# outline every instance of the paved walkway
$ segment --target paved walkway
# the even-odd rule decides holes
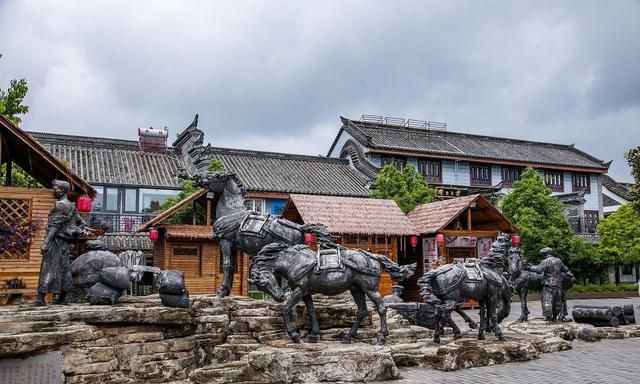
[[[531,361],[465,369],[452,372],[444,372],[428,368],[400,368],[402,379],[392,383],[468,384],[476,383],[517,384],[523,383],[548,384],[556,383],[569,384],[581,384],[636,383],[640,382],[640,338],[620,340],[605,340],[593,343],[574,341],[572,350],[541,355],[540,359]],[[583,300],[570,300],[568,304],[571,312],[571,306],[575,304],[610,305],[632,303],[636,309],[636,319],[640,320],[640,297],[629,299]],[[540,302],[528,302],[531,316],[539,316],[541,312]],[[514,303],[510,316],[506,321],[516,319],[520,313],[520,303]],[[468,313],[477,319],[477,311],[473,310]]]

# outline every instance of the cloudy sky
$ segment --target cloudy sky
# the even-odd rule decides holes
[[[614,160],[609,174],[622,181],[632,180],[622,152],[640,144],[640,1],[540,1],[530,2],[500,1],[226,1],[0,1],[0,7],[0,87],[5,88],[12,78],[27,78],[30,90],[26,101],[31,109],[21,125],[28,130],[135,139],[137,127],[168,127],[172,138],[200,113],[200,125],[211,145],[325,155],[340,125],[339,115],[358,119],[363,113],[447,122],[448,130],[570,144],[606,161]]]

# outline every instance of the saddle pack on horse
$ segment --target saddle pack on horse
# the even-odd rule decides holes
[[[422,280],[429,283],[434,294],[439,295],[455,290],[464,282],[480,283],[485,280],[494,285],[502,286],[502,279],[499,273],[487,268],[482,268],[480,262],[470,262],[466,263],[459,263],[447,264],[426,273],[421,279]],[[443,285],[439,283],[435,284],[432,283],[441,281],[446,281],[446,284]]]
[[[289,273],[294,281],[298,281],[309,272],[314,269],[316,273],[320,273],[343,270],[347,267],[364,274],[375,276],[379,276],[380,272],[380,264],[374,259],[368,255],[366,251],[358,250],[350,250],[340,247],[325,249],[320,249],[314,251],[305,246],[296,246],[306,248],[300,255],[298,262],[290,267]]]
[[[233,213],[222,217],[215,221],[214,226],[214,232],[219,239],[238,230],[240,236],[245,236],[264,237],[269,234],[276,238],[286,241],[290,241],[290,237],[291,231],[302,231],[301,226],[288,220],[280,219],[267,215],[262,215],[246,210]]]

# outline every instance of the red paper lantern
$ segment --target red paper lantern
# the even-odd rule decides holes
[[[414,249],[417,246],[418,242],[418,237],[415,235],[413,235],[409,237],[410,244]]]
[[[445,238],[443,234],[439,233],[436,236],[436,243],[440,244],[444,244],[445,242]]]
[[[92,206],[92,200],[87,196],[78,196],[76,203],[76,206],[79,212],[84,212],[82,213],[91,212]]]
[[[159,235],[159,233],[157,229],[151,229],[149,232],[149,238],[151,241],[155,241],[158,239]]]
[[[309,245],[310,245],[316,242],[316,239],[314,234],[310,233],[305,233],[305,243]]]
[[[512,234],[511,240],[513,244],[514,245],[516,246],[520,244],[521,239],[519,235],[518,234],[514,234],[513,236]]]

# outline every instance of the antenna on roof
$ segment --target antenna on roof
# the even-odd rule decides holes
[[[164,129],[155,129],[151,127],[145,129],[141,128],[138,129],[138,140],[139,148],[141,152],[157,152],[166,153],[167,149],[168,127],[164,127]]]
[[[392,126],[412,128],[417,129],[447,131],[447,123],[442,122],[428,121],[412,119],[407,119],[392,117],[385,117],[377,115],[362,114],[360,122],[384,126]]]

